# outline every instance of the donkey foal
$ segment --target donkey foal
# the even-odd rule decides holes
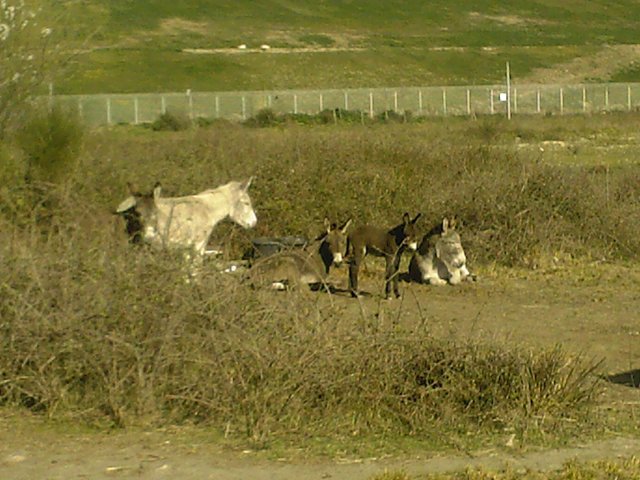
[[[385,298],[389,298],[392,285],[395,296],[399,298],[398,279],[398,272],[402,253],[408,248],[413,251],[416,251],[418,235],[416,223],[422,214],[418,213],[412,221],[408,213],[404,213],[402,223],[388,230],[374,226],[366,225],[357,228],[348,236],[347,251],[350,256],[349,275],[349,287],[352,297],[358,297],[358,274],[360,266],[365,256],[370,253],[375,256],[384,257],[386,262],[385,281]]]

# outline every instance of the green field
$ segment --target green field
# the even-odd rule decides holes
[[[576,1],[455,2],[387,1],[366,2],[340,1],[315,2],[307,1],[202,1],[188,0],[174,4],[162,1],[126,2],[89,0],[66,2],[55,30],[69,52],[74,52],[69,68],[55,81],[57,93],[136,92],[180,91],[185,89],[214,91],[301,88],[344,88],[390,86],[490,84],[502,81],[506,60],[512,63],[514,81],[555,82],[554,69],[573,72],[577,80],[639,81],[640,75],[633,53],[614,50],[636,43],[636,26],[632,19],[640,17],[640,6],[633,2],[590,2],[588,6]],[[218,49],[211,53],[191,54],[184,49]],[[270,52],[259,52],[261,43],[272,46]],[[535,74],[539,68],[551,69],[541,78]],[[613,49],[612,55],[597,56],[604,49]],[[236,47],[245,43],[249,49],[241,53]],[[579,66],[570,63],[577,58],[584,59]]]

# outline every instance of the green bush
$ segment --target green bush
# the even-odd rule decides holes
[[[192,124],[191,120],[185,115],[168,111],[164,112],[151,125],[152,130],[157,131],[180,131],[189,129]]]
[[[34,110],[27,117],[15,139],[16,146],[22,151],[25,162],[25,179],[27,183],[36,182],[59,183],[70,177],[76,169],[84,134],[84,128],[76,114],[55,105],[53,108],[42,108]]]
[[[257,114],[245,121],[245,125],[249,126],[258,127],[268,127],[277,125],[281,122],[278,116],[271,108],[265,108],[258,111]]]

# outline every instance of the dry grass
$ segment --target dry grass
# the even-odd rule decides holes
[[[622,459],[607,461],[579,462],[575,461],[569,462],[557,471],[527,471],[509,469],[502,471],[491,471],[483,469],[468,469],[463,472],[447,474],[437,474],[418,477],[430,480],[579,480],[602,479],[635,480],[640,478],[640,461],[636,456]],[[371,477],[371,480],[412,480],[412,476],[402,471],[391,471]]]
[[[274,299],[268,291],[253,291],[232,276],[211,273],[194,285],[185,283],[178,258],[129,248],[101,238],[83,238],[83,231],[67,232],[46,237],[15,232],[16,241],[3,246],[3,281],[0,287],[1,345],[0,368],[3,373],[0,395],[3,403],[16,404],[54,416],[80,417],[87,421],[108,421],[121,426],[145,421],[162,422],[200,421],[260,442],[282,433],[433,435],[433,428],[502,428],[508,425],[526,430],[528,418],[543,417],[554,419],[576,414],[592,404],[598,388],[590,374],[593,367],[556,349],[532,352],[499,345],[447,342],[432,338],[422,321],[408,327],[373,328],[374,319],[345,317],[339,306],[321,308],[302,296],[291,295]]]

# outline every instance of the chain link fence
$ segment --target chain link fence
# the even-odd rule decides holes
[[[504,85],[355,89],[333,90],[301,90],[222,92],[194,92],[151,94],[60,95],[53,98],[62,105],[76,109],[88,125],[132,124],[151,123],[166,111],[191,118],[224,119],[242,121],[267,108],[278,114],[316,114],[322,111],[339,109],[354,111],[373,117],[384,112],[409,113],[420,116],[475,115],[506,114],[509,100],[512,114],[565,114],[636,110],[640,108],[640,83],[604,83],[572,85],[514,85],[509,93]]]

